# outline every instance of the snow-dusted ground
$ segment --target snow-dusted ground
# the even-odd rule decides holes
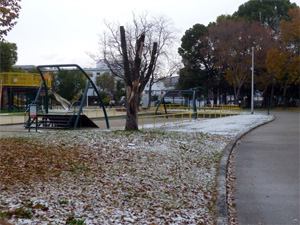
[[[120,224],[214,224],[215,217],[216,183],[216,178],[220,157],[225,147],[234,136],[264,122],[271,120],[273,116],[256,115],[244,115],[171,124],[164,126],[157,124],[155,130],[147,129],[141,132],[107,131],[95,130],[73,131],[63,131],[44,133],[30,133],[7,136],[6,140],[8,144],[0,152],[0,181],[1,185],[0,206],[0,224],[4,221],[13,224]],[[39,166],[49,158],[56,160],[44,167],[45,172],[36,171],[34,165]],[[7,171],[10,165],[14,166],[9,174]],[[20,147],[17,152],[14,144]],[[21,160],[17,154],[23,156]]]
[[[213,119],[199,119],[198,121],[194,121],[190,122],[188,121],[166,124],[164,127],[163,124],[156,124],[156,128],[162,130],[168,131],[191,132],[200,132],[214,134],[222,135],[226,136],[233,137],[250,129],[265,122],[269,121],[273,119],[273,115],[257,114],[244,114],[240,115],[219,118]],[[150,124],[145,126],[147,128],[151,128],[154,126]]]

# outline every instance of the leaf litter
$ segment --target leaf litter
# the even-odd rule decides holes
[[[8,224],[177,224],[215,224],[216,177],[222,152],[231,139],[230,136],[198,132],[193,132],[150,130],[135,132],[119,131],[81,130],[79,131],[61,131],[23,134],[1,137],[0,166],[0,181],[1,185],[0,206],[0,222]]]

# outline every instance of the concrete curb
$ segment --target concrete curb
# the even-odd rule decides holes
[[[271,122],[275,120],[275,116],[273,114],[271,119],[248,130],[235,136],[226,147],[224,151],[219,164],[219,168],[217,178],[217,186],[216,188],[218,193],[217,197],[216,206],[216,211],[217,215],[216,222],[217,225],[227,225],[228,223],[227,203],[226,184],[227,167],[229,158],[232,151],[238,141],[239,140],[245,135],[251,131],[259,127]]]

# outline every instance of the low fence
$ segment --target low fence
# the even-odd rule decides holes
[[[160,123],[164,126],[165,126],[167,122],[173,122],[173,123],[177,122],[181,120],[183,122],[186,117],[190,122],[194,119],[198,120],[200,118],[206,119],[205,118],[209,119],[228,116],[237,115],[241,113],[241,109],[239,108],[227,107],[211,107],[207,108],[207,107],[201,111],[196,112],[198,113],[190,112],[181,112],[158,115],[143,116],[139,117],[141,124],[143,130],[145,128],[145,124],[151,124],[155,128],[156,124]]]
[[[145,127],[145,124],[152,124],[154,128],[157,123],[163,123],[164,127],[165,126],[167,121],[170,122],[171,119],[171,122],[175,123],[175,121],[180,121],[181,119],[182,123],[184,121],[184,117],[188,117],[190,122],[192,119],[192,117],[193,113],[186,112],[188,113],[179,113],[171,114],[159,115],[143,116],[139,117],[139,121],[141,122],[142,129],[146,128]]]
[[[181,119],[188,116],[189,120],[194,118],[195,114],[192,110],[192,107],[182,107],[178,107],[168,108],[168,114],[166,115],[163,107],[160,107],[159,110],[160,115],[156,115],[142,116],[139,117],[143,125],[146,120],[153,120],[153,126],[159,120],[165,124],[168,118],[174,118],[174,121],[181,117]],[[240,114],[242,108],[230,106],[222,106],[220,107],[197,107],[197,111],[196,118],[214,118],[227,116],[232,115]],[[28,115],[22,111],[18,113],[8,113],[0,114],[0,124],[21,124],[28,119]],[[99,108],[95,109],[87,108],[83,108],[83,114],[90,118],[100,118],[104,117],[103,109]],[[107,108],[106,110],[108,117],[118,117],[126,115],[126,108]],[[138,114],[151,114],[155,111],[154,107],[149,108],[141,108]],[[66,112],[62,110],[49,111],[49,113],[58,113],[65,114]]]
[[[24,117],[25,113],[21,112],[23,113],[10,113],[0,114],[0,124],[17,124],[24,123]]]
[[[231,111],[237,111],[242,109],[237,105],[222,105],[216,106],[215,104],[215,106],[197,107],[196,107],[198,112],[199,111],[204,110],[202,111],[211,110],[219,110],[226,111],[224,110]],[[193,110],[193,107],[187,107],[174,104],[167,104],[169,105],[165,105],[167,110]],[[162,105],[161,104],[157,111],[165,111],[164,106]],[[156,107],[152,107],[148,110],[155,111],[156,109]]]

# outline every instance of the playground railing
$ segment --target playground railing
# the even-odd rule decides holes
[[[4,72],[0,73],[0,82],[2,86],[15,86],[34,87],[39,87],[41,84],[42,80],[40,74],[36,73],[19,73]],[[47,77],[46,82],[47,86],[50,87],[51,87],[51,78],[49,77]]]
[[[213,107],[197,107],[197,112],[208,111],[213,111],[220,112],[224,114],[240,114],[241,110],[242,109],[236,106],[235,106],[221,105],[223,106]],[[193,107],[189,107],[179,106],[181,107],[171,108],[172,107],[167,108],[168,113],[170,110],[171,112],[176,111],[193,111]],[[165,112],[165,110],[163,106],[158,108],[158,112]],[[149,111],[155,111],[156,108],[152,107],[154,108],[149,109]]]
[[[191,111],[187,112],[180,112],[165,114],[153,115],[147,116],[143,116],[139,117],[139,120],[141,120],[141,125],[144,130],[146,119],[148,124],[151,122],[148,120],[152,120],[152,124],[154,128],[158,122],[162,124],[165,126],[167,121],[170,122],[169,118],[170,120],[171,118],[171,122],[175,123],[175,121],[184,121],[184,118],[188,118],[189,123],[190,122],[194,119],[198,120],[199,118],[206,119],[210,119],[214,118],[223,117],[240,114],[241,110],[240,108],[235,108],[234,110],[230,109],[229,111],[227,107],[209,107],[209,109],[205,106],[206,110],[200,111],[196,113],[195,113]],[[184,108],[189,108],[189,110],[191,110],[189,106]]]
[[[175,113],[171,114],[157,115],[143,116],[139,117],[139,120],[141,120],[142,129],[144,129],[146,120],[152,120],[153,128],[156,125],[158,120],[160,119],[160,123],[161,121],[165,127],[167,120],[167,119],[171,119],[174,124],[175,122],[176,121],[181,120],[183,123],[184,117],[188,117],[190,122],[192,119],[192,117],[193,113],[187,112],[184,113]],[[149,124],[148,122],[147,124]]]
[[[197,107],[197,118],[214,118],[240,114],[242,108],[225,105],[217,107]],[[17,112],[15,113],[4,113],[0,114],[0,124],[21,124],[28,120],[28,112]],[[175,108],[169,108],[167,115],[163,114],[166,112],[161,107],[159,111],[160,115],[156,115],[156,118],[162,118],[167,117],[171,115],[176,114],[175,118],[180,117],[177,115],[184,115],[184,117],[189,117],[194,118],[194,113],[192,107],[177,107]],[[100,118],[104,117],[103,112],[101,108],[94,109],[88,108],[90,109],[84,108],[83,113],[90,118]],[[126,108],[122,107],[117,108],[107,108],[107,113],[109,117],[124,116],[126,115]],[[150,114],[157,108],[151,107],[150,109],[144,110],[141,107],[139,114]],[[67,113],[63,110],[59,111],[51,111],[48,113],[59,113],[63,114]],[[148,119],[154,117],[154,115],[149,115],[151,116],[147,116]]]

